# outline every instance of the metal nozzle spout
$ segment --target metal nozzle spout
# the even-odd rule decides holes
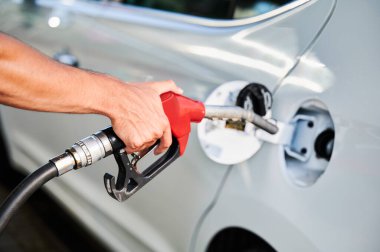
[[[236,106],[226,106],[210,105],[206,105],[205,118],[212,119],[232,119],[245,120],[252,123],[256,126],[266,131],[271,134],[276,134],[278,131],[278,127],[274,124],[268,121],[262,117],[258,115],[252,111],[246,110],[240,107]]]

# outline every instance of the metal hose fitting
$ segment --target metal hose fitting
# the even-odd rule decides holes
[[[57,168],[59,176],[73,169],[78,169],[83,167],[88,166],[111,154],[113,150],[110,141],[105,133],[101,131],[96,133],[81,140],[77,142],[69,149],[64,153],[50,160],[50,161],[54,163]]]

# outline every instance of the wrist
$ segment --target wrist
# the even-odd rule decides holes
[[[116,117],[115,111],[118,111],[118,106],[119,102],[116,102],[121,98],[118,98],[125,89],[125,83],[113,77],[103,74],[97,73],[93,73],[89,72],[89,73],[95,81],[90,88],[91,92],[89,101],[90,101],[89,106],[93,113],[106,116],[112,120]],[[124,99],[128,99],[125,96]]]

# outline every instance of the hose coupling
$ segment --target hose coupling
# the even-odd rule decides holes
[[[110,141],[105,133],[101,131],[98,132],[79,141],[74,144],[71,148],[67,150],[62,154],[50,160],[56,166],[58,173],[58,177],[69,171],[73,169],[78,169],[92,164],[109,155],[113,152],[112,146]]]
[[[110,142],[106,134],[101,131],[96,133],[81,140],[77,142],[68,150],[74,158],[76,163],[75,170],[83,167],[88,166],[111,154],[113,150]]]

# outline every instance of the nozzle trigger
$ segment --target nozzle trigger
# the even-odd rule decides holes
[[[135,155],[137,154],[132,155],[132,160],[130,160],[127,153],[122,149],[114,154],[115,159],[118,165],[118,173],[117,178],[107,172],[104,176],[104,184],[109,195],[120,202],[124,201],[130,197],[139,190],[175,160],[180,156],[178,140],[173,136],[173,143],[166,152],[157,160],[147,168],[141,172],[138,171],[137,166],[138,161],[140,160],[156,146],[160,143],[158,142],[151,147],[141,156]]]

